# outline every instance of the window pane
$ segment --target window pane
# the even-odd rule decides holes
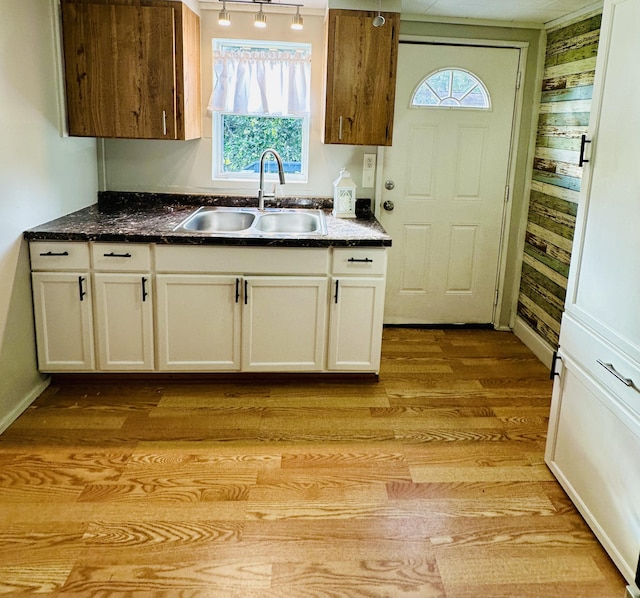
[[[262,152],[267,148],[274,148],[282,158],[285,172],[291,174],[302,174],[303,146],[302,140],[304,119],[300,117],[280,117],[254,116],[223,114],[222,118],[223,172],[228,173],[259,173],[259,163]],[[277,172],[275,162],[267,162],[267,172]]]
[[[463,70],[450,68],[439,70],[425,78],[416,89],[411,102],[412,106],[436,106],[460,108],[490,109],[490,101],[488,91],[482,82],[473,74]]]
[[[431,76],[428,80],[429,85],[441,99],[447,98],[449,94],[451,82],[451,71],[440,71]]]
[[[427,106],[436,106],[440,103],[440,99],[433,91],[428,85],[424,84],[418,88],[414,96],[412,104],[414,105]]]
[[[311,44],[282,41],[268,41],[229,39],[213,39],[212,44],[213,56],[213,90],[208,108],[212,111],[212,176],[213,180],[244,181],[258,178],[260,158],[265,149],[273,148],[281,155],[288,181],[306,181],[308,173],[310,72],[311,66]],[[276,173],[276,162],[267,155],[266,172]]]

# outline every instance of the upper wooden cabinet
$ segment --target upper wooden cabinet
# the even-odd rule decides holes
[[[392,140],[400,17],[400,13],[382,13],[386,23],[380,27],[373,27],[373,20],[378,12],[332,9],[328,11],[327,30],[326,97],[324,143],[363,145],[391,145]]]
[[[165,0],[62,0],[62,24],[68,121],[70,136],[81,136],[156,139],[193,139],[201,136],[200,83],[200,18],[181,2]]]

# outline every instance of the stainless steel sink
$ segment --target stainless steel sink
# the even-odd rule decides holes
[[[287,211],[267,213],[260,215],[254,229],[265,233],[297,234],[308,234],[321,232],[324,219],[323,215],[320,211],[312,210],[299,210],[295,211]]]
[[[254,212],[237,210],[238,209],[205,208],[201,208],[179,225],[178,229],[190,231],[209,232],[234,232],[246,230],[251,226],[257,216]]]
[[[309,209],[269,209],[262,211],[251,208],[202,207],[192,214],[175,228],[176,231],[185,231],[225,235],[286,236],[326,235],[326,224],[323,210]]]

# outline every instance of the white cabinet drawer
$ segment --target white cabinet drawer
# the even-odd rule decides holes
[[[149,245],[143,244],[117,243],[93,243],[92,248],[93,268],[98,271],[115,271],[119,272],[140,271],[149,271],[151,268],[151,249]]]
[[[586,328],[567,313],[563,318],[560,341],[560,355],[566,354],[586,369],[588,373],[609,390],[617,397],[633,412],[640,415],[640,365],[617,349],[605,339]]]
[[[156,245],[156,271],[172,273],[251,274],[295,274],[308,275],[327,274],[329,249],[321,248],[244,247],[176,246]]]
[[[31,263],[31,269],[35,271],[57,271],[88,270],[90,265],[89,243],[81,242],[39,241],[33,241],[29,244]]]
[[[333,248],[333,261],[332,274],[367,275],[384,275],[386,271],[387,255],[386,249],[382,248],[367,248],[360,247],[356,248]]]

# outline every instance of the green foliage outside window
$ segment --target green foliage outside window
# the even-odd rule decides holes
[[[224,172],[237,172],[248,171],[257,172],[256,166],[264,149],[273,147],[280,155],[285,165],[285,172],[294,173],[301,173],[302,155],[302,140],[303,118],[297,117],[285,117],[255,116],[222,114],[223,142],[223,166]]]

